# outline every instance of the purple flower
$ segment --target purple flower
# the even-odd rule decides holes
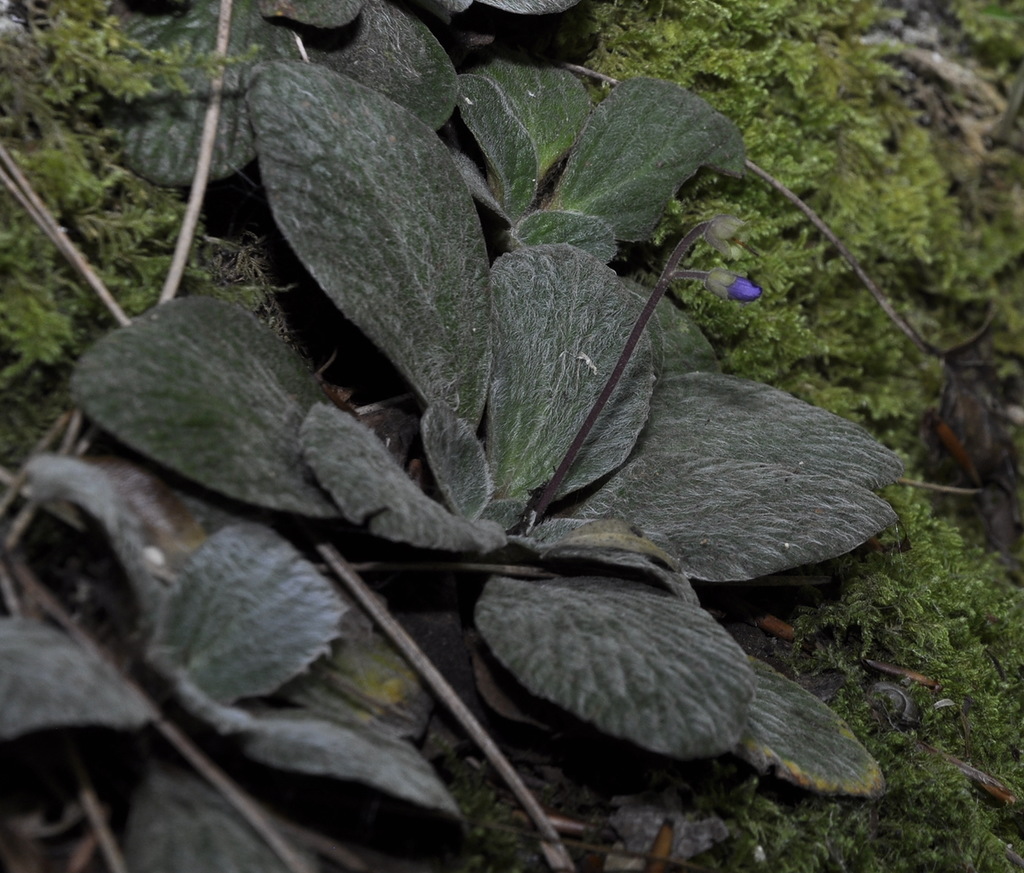
[[[710,271],[704,281],[705,287],[710,291],[720,297],[746,303],[753,301],[760,297],[762,293],[762,289],[747,278],[731,271],[717,268]]]

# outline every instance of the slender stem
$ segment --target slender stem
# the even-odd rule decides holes
[[[189,198],[170,268],[158,301],[162,303],[172,299],[176,294],[186,267],[208,182],[220,116],[225,70],[223,65],[211,82],[210,101],[205,115],[198,156]],[[221,0],[220,4],[215,52],[219,59],[224,59],[228,50],[232,10],[232,0]]]
[[[605,385],[573,440],[551,479],[537,497],[529,502],[520,520],[513,529],[513,533],[527,533],[540,521],[555,496],[593,427],[619,382],[645,328],[669,286],[678,276],[677,268],[681,260],[703,234],[710,222],[702,222],[690,230],[681,240],[669,258],[650,296],[633,327],[620,356]]]
[[[112,873],[129,873],[124,857],[107,820],[107,815],[96,792],[88,771],[79,753],[77,745],[69,733],[64,733],[64,740],[67,753],[78,784],[78,795],[79,801],[92,829],[108,869]]]
[[[6,148],[0,143],[0,181],[54,244],[69,263],[94,292],[118,323],[123,326],[129,324],[130,320],[105,285],[73,243],[32,187]]]
[[[533,822],[542,837],[541,846],[552,869],[558,871],[573,871],[576,867],[543,809],[494,741],[422,650],[375,596],[362,579],[331,544],[317,544],[317,550],[344,587],[373,620],[422,678],[436,696],[448,709],[509,787]]]
[[[813,209],[780,181],[748,159],[745,162],[746,167],[778,191],[798,208],[836,248],[887,315],[923,354],[931,356],[941,356],[940,350],[926,341],[895,309],[884,293],[863,269],[859,262],[837,235]]]

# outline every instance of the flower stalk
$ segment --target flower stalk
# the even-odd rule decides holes
[[[710,271],[679,270],[679,265],[699,239],[703,238],[721,252],[732,257],[731,240],[744,222],[731,216],[718,216],[714,219],[697,224],[678,243],[668,260],[651,294],[633,327],[621,354],[601,392],[573,440],[551,479],[528,503],[518,522],[509,532],[515,534],[526,534],[539,522],[555,497],[575,459],[615,389],[647,325],[672,282],[682,279],[693,279],[702,281],[708,289],[720,296],[746,303],[760,296],[761,289],[748,279],[730,271],[718,269]]]

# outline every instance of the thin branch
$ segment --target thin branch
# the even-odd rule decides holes
[[[369,615],[461,725],[513,792],[543,838],[541,845],[550,866],[557,871],[573,871],[575,867],[559,836],[539,803],[483,727],[416,643],[375,597],[362,579],[331,544],[317,544],[317,550],[347,591]]]
[[[69,263],[97,295],[121,327],[129,324],[130,320],[101,280],[72,242],[34,190],[6,148],[0,143],[0,180],[45,234],[56,246]]]
[[[350,564],[351,569],[359,573],[389,571],[448,572],[483,573],[539,579],[556,578],[557,574],[537,566],[517,564],[494,564],[483,562],[464,562],[412,561],[408,562],[369,561]]]
[[[863,269],[855,257],[840,239],[816,212],[797,195],[776,178],[747,158],[745,162],[746,167],[778,191],[798,208],[836,248],[887,315],[923,354],[939,357],[941,353],[937,348],[925,340],[895,309],[884,293]]]
[[[557,66],[567,70],[575,74],[583,76],[605,84],[613,86],[618,84],[619,80],[607,75],[587,67],[566,62],[557,62]]]
[[[210,759],[173,723],[165,719],[156,702],[133,680],[122,673],[121,678],[145,703],[155,728],[195,770],[202,777],[215,788],[266,843],[291,873],[315,873],[315,871],[288,841],[284,839],[267,814],[234,780]],[[8,559],[11,570],[24,592],[28,595],[79,644],[120,670],[112,657],[94,638],[72,619],[61,604],[23,562]]]
[[[78,782],[78,798],[92,829],[110,873],[128,873],[128,869],[122,852],[110,828],[107,817],[94,788],[91,779],[78,751],[77,745],[68,733],[64,734],[66,749],[75,777]]]
[[[942,493],[964,496],[974,496],[980,493],[982,489],[978,488],[969,488],[943,485],[900,477],[897,481],[897,484]]]
[[[173,298],[177,292],[187,263],[203,203],[215,146],[222,102],[225,71],[223,64],[211,82],[210,101],[207,108],[191,190],[169,271],[159,298],[161,304]],[[229,43],[232,8],[232,0],[220,0],[218,24],[215,53],[221,61],[226,57]]]

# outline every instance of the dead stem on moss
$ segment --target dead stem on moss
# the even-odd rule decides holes
[[[219,121],[225,73],[225,69],[222,65],[211,81],[210,101],[206,112],[195,172],[185,213],[168,274],[159,298],[161,304],[176,296],[191,249],[202,206],[209,177]],[[215,55],[222,61],[226,57],[230,33],[232,9],[232,0],[220,0]]]
[[[901,485],[948,494],[963,496],[975,496],[983,490],[979,488],[968,488],[943,485],[910,479],[905,477],[900,477],[896,483]]]
[[[924,339],[895,309],[885,294],[866,272],[852,253],[826,222],[805,202],[779,180],[753,162],[749,158],[744,161],[746,167],[793,203],[836,248],[893,323],[900,329],[923,354],[935,357],[941,357],[940,350]]]
[[[72,242],[34,190],[6,148],[0,143],[0,180],[11,194],[89,286],[120,325],[125,327],[131,321],[102,281]]]

